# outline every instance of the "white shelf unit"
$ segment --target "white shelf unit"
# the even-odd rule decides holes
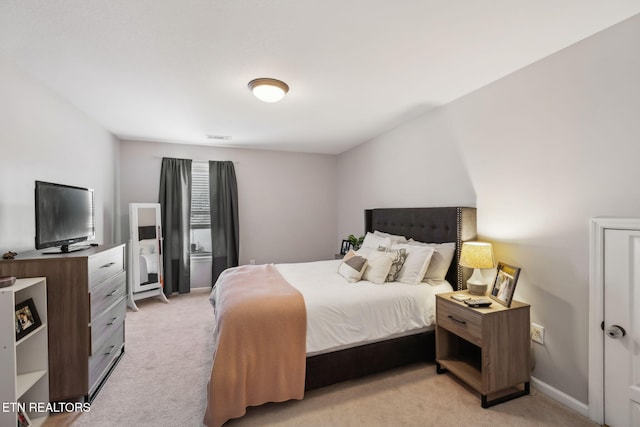
[[[45,404],[49,403],[48,344],[47,317],[47,300],[46,279],[42,277],[35,278],[19,279],[11,286],[0,289],[0,361],[0,401],[4,405],[0,412],[0,426],[17,426],[17,408],[23,405],[33,427],[37,427],[42,425],[47,417],[48,413],[34,412],[30,411],[31,403]],[[16,341],[16,324],[15,309],[16,305],[32,298],[42,324],[27,335]]]

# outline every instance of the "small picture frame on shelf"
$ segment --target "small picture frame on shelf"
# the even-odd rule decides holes
[[[500,262],[498,262],[497,273],[489,296],[493,300],[507,307],[510,307],[521,268],[513,266]]]
[[[41,320],[36,309],[34,301],[30,298],[20,303],[15,306],[15,319],[16,341],[18,341],[42,325]]]
[[[30,427],[33,425],[32,424],[27,414],[23,410],[21,407],[18,407],[17,416],[17,426],[20,427]]]
[[[342,255],[346,255],[351,247],[351,243],[347,240],[342,240],[342,241],[340,253]]]

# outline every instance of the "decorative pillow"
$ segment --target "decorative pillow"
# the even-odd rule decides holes
[[[351,249],[344,257],[338,269],[338,273],[351,283],[355,283],[361,279],[364,272],[367,267],[367,259],[363,257],[358,255]]]
[[[420,284],[426,273],[432,257],[434,253],[433,247],[411,245],[407,244],[399,244],[392,246],[392,249],[405,249],[407,256],[403,266],[398,275],[397,280],[403,283],[412,284]]]
[[[406,237],[405,236],[395,235],[379,231],[375,230],[377,231],[374,231],[374,235],[384,238],[388,238],[390,239],[392,243],[407,243],[408,241]]]
[[[424,279],[429,279],[444,280],[448,270],[454,257],[456,247],[455,242],[439,243],[424,243],[409,240],[409,245],[417,245],[431,247],[435,249],[434,253]]]
[[[374,251],[369,256],[367,259],[367,267],[362,278],[376,284],[383,284],[385,281],[388,275],[392,265],[394,256],[386,252]]]
[[[377,236],[371,232],[367,232],[363,241],[361,248],[371,248],[376,251],[378,247],[381,246],[388,248],[391,246],[391,242],[390,238]]]
[[[398,275],[403,266],[405,261],[407,257],[406,249],[402,248],[398,249],[390,249],[380,246],[377,251],[385,252],[393,256],[392,264],[386,279],[384,280],[387,282],[391,282],[396,281]]]
[[[147,254],[152,254],[156,252],[156,240],[154,239],[144,239],[139,241],[140,254],[142,255]]]

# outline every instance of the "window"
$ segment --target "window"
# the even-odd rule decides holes
[[[210,213],[209,184],[209,164],[205,161],[192,161],[192,190],[191,213],[191,252],[192,256],[207,256],[211,254],[211,236]]]

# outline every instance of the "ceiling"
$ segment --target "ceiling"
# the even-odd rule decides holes
[[[640,12],[638,0],[401,0],[90,0],[1,0],[0,5],[0,54],[45,84],[119,138],[304,152],[338,154],[433,108],[449,102]],[[270,105],[257,100],[246,87],[249,80],[268,76],[285,81],[291,88],[286,98]],[[232,139],[210,139],[209,134]]]

